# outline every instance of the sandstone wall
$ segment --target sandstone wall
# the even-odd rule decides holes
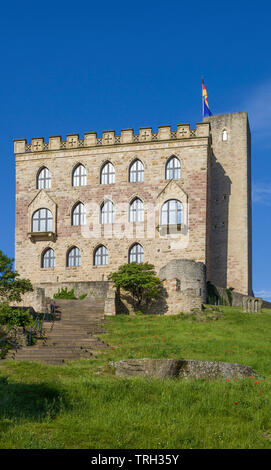
[[[207,263],[207,277],[213,284],[225,287],[232,287],[237,291],[244,294],[252,295],[251,235],[251,170],[250,133],[247,112],[212,116],[204,119],[204,122],[209,122],[211,126],[212,152],[211,181],[211,191],[210,195],[211,201],[211,221],[208,227],[209,232],[210,246]],[[223,140],[223,131],[227,131],[227,139]]]
[[[15,257],[16,269],[21,275],[40,285],[44,283],[65,283],[106,280],[109,273],[116,270],[120,264],[128,263],[128,252],[133,243],[138,242],[144,247],[144,260],[153,263],[157,271],[168,261],[175,258],[183,258],[206,262],[206,243],[207,197],[208,187],[207,172],[210,161],[209,138],[209,125],[201,123],[190,136],[188,125],[183,127],[184,135],[168,134],[168,127],[159,130],[164,139],[151,141],[143,140],[145,130],[140,132],[139,141],[125,142],[128,133],[122,132],[120,145],[91,145],[91,135],[86,135],[84,146],[68,144],[72,141],[70,135],[64,149],[59,138],[50,138],[49,144],[45,145],[42,139],[33,139],[30,145],[22,141],[15,141],[16,163],[16,250]],[[159,230],[161,208],[164,202],[171,198],[180,200],[184,206],[184,222],[180,232],[173,234],[161,234]],[[31,229],[31,218],[35,210],[42,207],[49,208],[53,215],[53,224],[54,236],[45,240],[32,238],[28,235]],[[145,210],[145,221],[134,224],[128,221],[128,205],[137,196],[143,201]],[[115,224],[100,225],[99,209],[105,198],[109,198],[115,205]],[[165,180],[165,166],[168,158],[175,154],[181,162],[181,179],[174,181]],[[70,225],[72,209],[77,201],[83,202],[87,209],[87,225],[83,227]],[[144,183],[130,183],[128,176],[130,163],[137,158],[141,160],[145,167]],[[100,175],[101,167],[107,160],[115,165],[116,179],[115,184],[100,184]],[[72,187],[72,172],[77,163],[83,163],[87,172],[87,186]],[[44,165],[50,170],[52,177],[51,189],[41,190],[36,189],[37,174]],[[101,243],[108,248],[108,266],[93,266],[94,251]],[[41,268],[41,255],[48,246],[55,250],[56,260],[56,268]],[[72,246],[77,246],[81,252],[81,267],[66,267],[67,253]]]

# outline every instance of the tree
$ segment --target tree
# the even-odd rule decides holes
[[[10,302],[20,302],[24,293],[34,291],[30,280],[19,278],[19,273],[13,270],[13,260],[9,258],[0,250],[0,324],[5,324],[15,326],[25,326],[31,323],[31,318],[28,311],[18,308],[18,309],[10,307]]]
[[[159,294],[159,288],[161,285],[161,280],[157,277],[152,264],[144,263],[137,264],[136,262],[132,262],[132,263],[121,265],[117,271],[109,275],[107,279],[114,281],[115,286],[118,291],[122,288],[132,294],[133,298],[137,303],[137,308],[141,305],[143,300],[145,300],[147,304],[153,299],[157,298]]]

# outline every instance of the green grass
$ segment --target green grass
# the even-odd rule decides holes
[[[238,308],[222,307],[223,317],[215,321],[197,322],[190,318],[179,316],[160,316],[148,315],[108,317],[106,325],[107,333],[100,336],[113,347],[102,352],[97,360],[87,360],[75,361],[59,367],[26,362],[0,362],[0,448],[157,448],[271,448],[271,367],[270,354],[271,332],[271,311],[266,310],[261,314],[244,314]],[[249,378],[240,380],[154,380],[139,378],[116,378],[107,363],[112,360],[141,357],[196,359],[235,362],[252,366],[264,379]]]

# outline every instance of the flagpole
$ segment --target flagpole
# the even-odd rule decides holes
[[[202,119],[203,121],[204,113],[204,102],[203,91],[203,87],[204,79],[202,76]]]

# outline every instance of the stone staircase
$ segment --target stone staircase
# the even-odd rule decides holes
[[[105,331],[102,327],[104,320],[104,300],[93,300],[87,299],[81,300],[63,300],[58,299],[56,302],[57,310],[61,312],[61,319],[52,323],[48,322],[44,322],[44,339],[38,340],[36,345],[32,346],[25,346],[15,351],[10,351],[4,360],[29,361],[41,362],[49,364],[62,364],[68,361],[84,358],[95,358],[101,349],[109,347],[108,345],[99,339],[96,335]]]

